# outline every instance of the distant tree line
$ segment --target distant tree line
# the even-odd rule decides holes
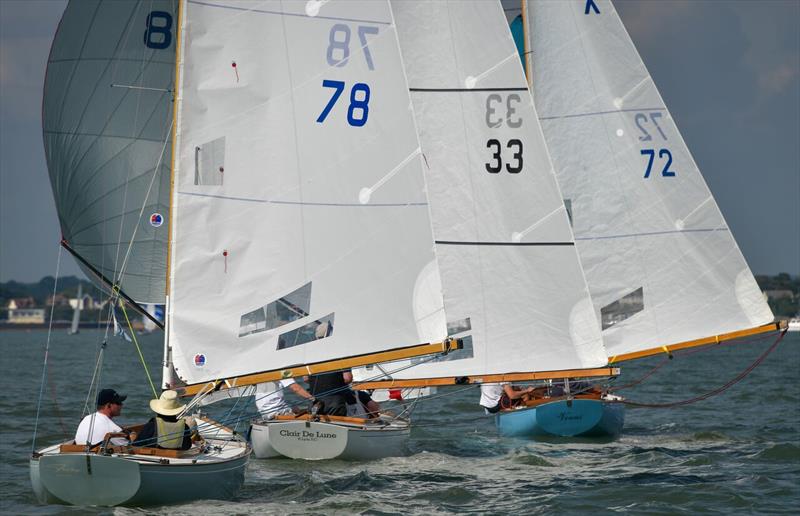
[[[780,273],[774,276],[758,275],[754,276],[759,286],[768,296],[768,303],[775,316],[781,318],[790,318],[796,315],[800,314],[800,276],[793,277],[787,273]]]

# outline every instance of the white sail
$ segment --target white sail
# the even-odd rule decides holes
[[[598,319],[602,322],[604,342],[610,357],[771,323],[773,317],[729,229],[663,101],[610,0],[528,1],[528,28],[533,65],[532,86],[544,133],[573,222],[573,229]]]
[[[69,334],[75,334],[79,333],[79,327],[81,310],[83,307],[83,303],[82,286],[79,282],[76,299],[76,302],[73,313],[73,317],[71,323]]]
[[[395,379],[548,371],[603,366],[607,361],[564,207],[515,46],[499,2],[393,1],[392,5],[425,161],[437,254],[450,334],[465,338],[465,348],[446,357],[392,374]],[[361,372],[359,380],[375,374],[375,369]]]
[[[174,367],[183,382],[192,383],[423,343],[413,308],[415,286],[434,257],[422,164],[394,27],[387,2],[191,1],[183,4],[181,48],[179,62],[168,318],[168,335]],[[424,337],[442,339],[447,333],[443,322]],[[441,310],[441,296],[432,302]]]
[[[174,40],[177,0],[144,0],[123,2],[88,0],[69,2],[55,37],[48,61],[43,104],[43,135],[49,173],[63,236],[70,248],[110,282],[118,281],[123,292],[138,302],[165,303],[167,225],[165,221],[168,206],[170,149],[168,145],[170,131],[175,50]],[[82,263],[89,277],[96,280],[96,274]]]

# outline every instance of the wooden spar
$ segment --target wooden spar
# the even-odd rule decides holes
[[[458,377],[446,377],[404,380],[387,380],[353,383],[351,387],[358,390],[404,388],[435,386],[450,386],[457,385],[525,381],[572,378],[605,377],[616,376],[620,374],[619,368],[605,367],[604,368],[584,369],[538,372],[523,372],[500,374],[478,375]]]
[[[178,1],[178,18],[176,32],[175,75],[174,73],[175,81],[173,88],[173,108],[172,131],[170,172],[170,183],[169,206],[168,213],[169,215],[166,266],[166,274],[165,295],[168,297],[170,293],[170,277],[171,269],[170,264],[172,249],[172,225],[173,217],[172,208],[173,204],[172,199],[174,193],[175,165],[176,161],[177,123],[180,70],[181,44],[182,33],[181,26],[183,19],[183,1]]]
[[[148,318],[158,327],[163,330],[165,325],[157,319],[123,291],[109,279],[73,249],[70,246],[66,240],[62,238],[60,244],[65,249],[77,260],[88,269],[103,283],[113,292],[115,292],[131,306],[135,310],[140,314]]]
[[[637,359],[662,353],[670,354],[674,351],[689,348],[715,344],[740,338],[775,331],[784,331],[787,326],[786,321],[779,321],[764,325],[739,331],[731,332],[709,337],[668,345],[656,347],[640,351],[613,356],[609,358],[609,364],[613,364],[629,360]]]
[[[523,29],[523,66],[527,84],[532,87],[532,66],[529,49],[529,37],[527,17],[527,12],[528,8],[527,4],[527,0],[521,0],[521,17]]]
[[[462,348],[462,339],[448,339],[441,342],[423,344],[344,358],[312,364],[292,366],[284,369],[268,371],[184,386],[175,388],[180,396],[193,396],[202,391],[214,391],[240,387],[284,379],[348,369],[383,362],[389,362],[411,358],[419,356],[450,352]]]

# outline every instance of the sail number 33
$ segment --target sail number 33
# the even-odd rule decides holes
[[[328,45],[326,53],[327,62],[330,66],[343,67],[350,62],[350,53],[351,28],[345,24],[338,23],[331,27],[328,37]],[[350,89],[349,103],[347,113],[347,121],[350,126],[361,127],[365,125],[368,119],[369,113],[370,87],[365,83],[359,82],[352,85]],[[330,88],[334,90],[328,102],[316,120],[317,123],[324,123],[346,86],[345,82],[326,79],[322,81],[322,88]],[[357,31],[360,44],[367,67],[371,71],[376,68],[368,44],[367,36],[379,34],[379,28],[372,26],[358,26]]]

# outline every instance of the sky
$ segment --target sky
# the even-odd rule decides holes
[[[800,273],[800,0],[670,0],[656,1],[618,0],[615,5],[675,120],[754,274]],[[46,168],[41,131],[41,96],[49,48],[66,0],[0,0],[0,281],[32,282],[56,273],[60,233]],[[71,257],[62,255],[59,275],[82,275]]]

